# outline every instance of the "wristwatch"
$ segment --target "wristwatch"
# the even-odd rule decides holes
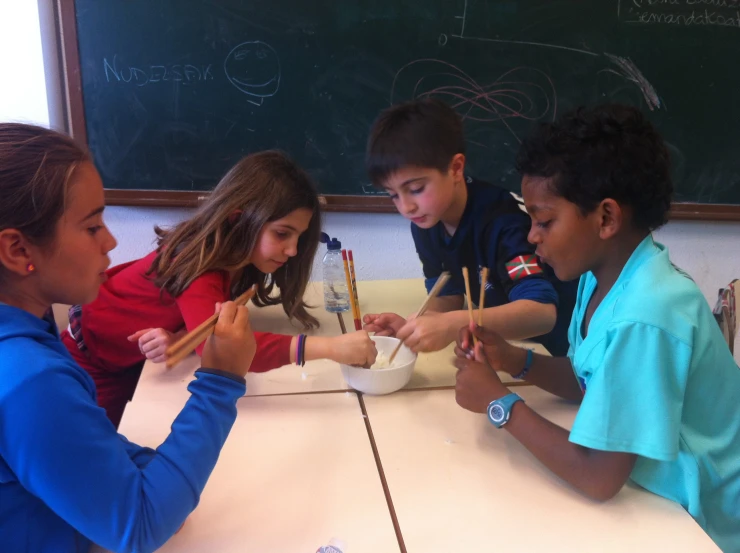
[[[525,402],[520,396],[514,393],[511,393],[491,402],[488,407],[487,412],[488,417],[491,423],[498,428],[500,428],[506,424],[510,417],[512,406],[519,401]]]

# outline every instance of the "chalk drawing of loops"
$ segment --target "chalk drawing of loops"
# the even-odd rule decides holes
[[[247,101],[256,105],[262,105],[264,99],[275,95],[279,91],[281,76],[281,69],[279,57],[275,49],[267,43],[260,41],[247,41],[239,44],[230,51],[224,62],[224,70],[227,78],[232,85],[249,97]]]
[[[526,67],[516,67],[505,72],[489,84],[482,85],[458,67],[445,61],[434,59],[423,59],[413,61],[403,67],[396,73],[391,90],[391,104],[396,101],[398,83],[402,77],[406,84],[413,83],[412,98],[435,97],[444,100],[458,111],[464,120],[483,122],[502,122],[516,138],[516,135],[506,122],[510,119],[520,119],[530,121],[550,119],[554,120],[557,113],[557,92],[551,78],[545,73],[538,69]]]

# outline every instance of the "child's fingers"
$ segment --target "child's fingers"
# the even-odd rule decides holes
[[[467,358],[463,357],[461,358],[459,357],[454,359],[453,363],[458,370],[458,377],[460,372],[465,371],[471,366],[471,360]]]
[[[454,349],[455,356],[459,358],[460,357],[465,357],[466,353],[467,352],[458,345],[456,345]]]
[[[467,327],[462,327],[458,333],[458,343],[461,349],[466,350],[470,350],[472,342],[472,335],[470,329]]]
[[[474,347],[473,351],[473,355],[475,360],[481,363],[486,363],[486,359],[485,354],[483,348],[483,344],[480,340]]]
[[[158,344],[155,348],[148,352],[147,351],[146,357],[153,362],[158,363],[165,362],[167,358],[166,355],[167,343]]]
[[[367,359],[366,357],[365,364],[369,367],[371,366],[376,362],[377,358],[377,350],[374,345],[374,342],[372,346],[366,353]]]
[[[399,315],[395,313],[385,312],[387,313],[382,313],[376,316],[373,323],[380,326],[392,328],[395,325],[401,324],[405,323],[405,319]]]
[[[250,328],[250,320],[248,308],[245,306],[238,306],[236,312],[235,318],[233,323],[240,328],[246,329]]]
[[[367,314],[363,316],[363,323],[368,324],[370,324],[376,321],[379,315],[377,314]]]
[[[494,367],[497,363],[496,352],[494,351],[493,355],[494,355],[493,359],[489,358],[490,348],[481,341],[479,341],[472,352],[471,359],[474,359],[483,365],[487,367],[495,369]]]
[[[127,340],[131,342],[135,342],[139,340],[139,338],[146,334],[148,332],[152,330],[151,328],[147,328],[147,329],[140,330],[129,336],[128,336]]]
[[[168,334],[166,330],[159,328],[151,329],[139,338],[139,343],[140,347],[146,344],[154,342],[158,343],[163,340],[167,339]]]
[[[471,329],[473,334],[480,341],[488,345],[493,345],[504,340],[497,333],[491,330],[481,326],[478,326],[471,322]]]
[[[413,333],[404,340],[402,340],[405,346],[413,352],[415,353],[419,353],[418,350],[421,341],[420,338],[416,333]]]
[[[230,301],[222,304],[216,304],[219,315],[218,322],[219,325],[228,324],[233,324],[235,318],[237,313],[237,307],[235,303]]]
[[[416,324],[413,322],[408,322],[399,329],[396,333],[396,338],[404,342],[413,334],[416,329]]]
[[[166,344],[161,344],[156,348],[149,352],[149,359],[154,360],[162,356],[165,356],[166,351],[167,347]]]
[[[463,358],[471,360],[475,360],[475,355],[474,351],[468,348],[463,348],[456,344],[454,351],[457,358]]]
[[[162,350],[166,349],[166,342],[161,339],[155,339],[145,343],[139,342],[139,348],[142,354],[146,356],[149,359],[151,359],[152,355],[157,355],[161,347]]]

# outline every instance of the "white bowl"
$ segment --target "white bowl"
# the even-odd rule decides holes
[[[417,355],[405,346],[401,346],[394,360],[392,368],[376,369],[369,369],[356,367],[349,365],[339,364],[345,381],[351,387],[356,390],[369,395],[382,395],[394,392],[404,387],[410,380],[413,373]],[[379,354],[389,358],[393,351],[400,341],[397,338],[374,336],[370,338],[375,342]]]

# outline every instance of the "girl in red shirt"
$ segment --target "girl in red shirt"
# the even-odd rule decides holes
[[[295,319],[307,329],[318,327],[318,321],[308,313],[303,298],[320,238],[320,215],[318,195],[307,174],[281,152],[267,151],[246,156],[228,172],[193,217],[169,229],[154,228],[158,237],[156,250],[145,257],[110,269],[95,302],[70,308],[70,328],[62,334],[63,342],[78,363],[91,375],[97,387],[97,400],[117,427],[126,404],[132,397],[146,358],[162,362],[165,347],[212,315],[216,303],[235,298],[256,283],[257,293],[252,301],[257,307],[280,304],[290,319]],[[304,360],[326,358],[347,364],[368,365],[374,363],[377,352],[366,330],[334,337],[298,337],[256,332],[257,352],[251,367],[251,371],[264,372],[296,361],[299,352]],[[202,344],[195,351],[201,355]],[[300,342],[304,351],[297,352]]]

